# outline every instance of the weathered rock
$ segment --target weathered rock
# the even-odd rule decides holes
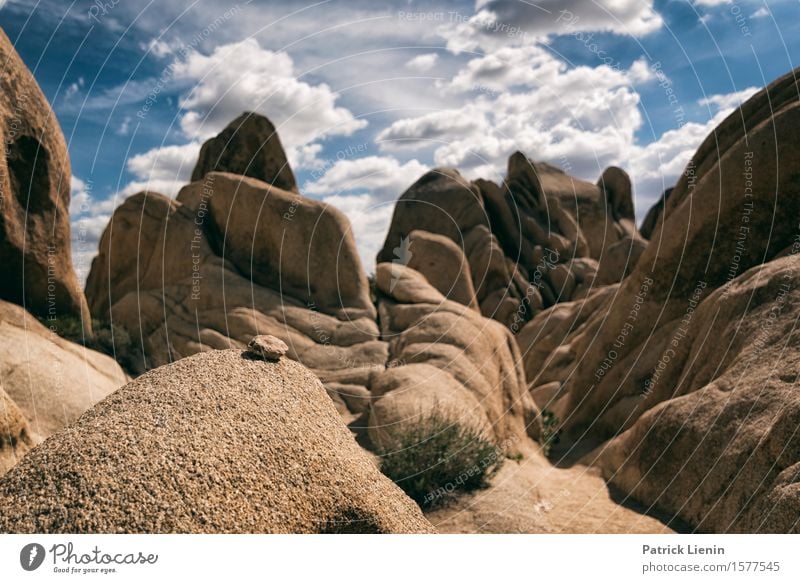
[[[271,335],[260,335],[252,338],[248,344],[248,349],[250,353],[264,360],[277,361],[287,352],[288,348],[285,342]]]
[[[617,167],[612,166],[605,170],[598,181],[597,185],[604,194],[611,213],[616,221],[635,221],[635,214],[631,181],[629,176],[625,171]]]
[[[362,414],[368,411],[372,399],[372,395],[366,386],[359,385],[330,382],[324,385],[328,394],[336,395],[344,404],[348,412],[354,414]]]
[[[443,236],[463,248],[481,313],[506,325],[515,332],[544,307],[569,300],[577,293],[579,298],[586,297],[597,281],[571,272],[576,259],[599,259],[611,251],[616,260],[618,242],[634,240],[633,251],[637,254],[646,243],[637,235],[634,220],[631,178],[622,170],[613,166],[604,172],[597,185],[577,179],[548,164],[532,162],[519,152],[509,157],[507,177],[501,186],[485,180],[468,183],[456,170],[439,168],[431,171],[417,181],[399,198],[383,249],[378,255],[378,262],[409,263],[401,258],[404,243],[413,229],[421,229]],[[442,278],[439,270],[409,265],[434,278]],[[615,278],[609,275],[613,266],[604,269],[609,283],[620,280],[627,272],[623,268]],[[437,280],[433,285],[443,291]]]
[[[0,301],[0,377],[3,389],[25,416],[32,434],[44,438],[78,418],[83,412],[127,382],[127,376],[112,358],[61,338],[40,323],[22,308],[13,304]]]
[[[357,446],[318,380],[302,366],[285,358],[273,363],[251,358],[238,349],[199,354],[146,374],[114,393],[75,423],[41,444],[0,480],[0,531],[22,533],[172,533],[211,533],[434,532],[414,503],[377,470],[367,454]]]
[[[596,185],[578,179],[549,164],[531,161],[518,151],[509,160],[505,188],[511,195],[516,206],[524,210],[546,229],[566,238],[575,255],[599,259],[604,249],[624,237],[634,235],[632,192],[628,176],[624,171],[613,167],[606,170]],[[582,240],[587,244],[588,250],[581,247]]]
[[[370,386],[374,400],[369,420],[369,434],[374,443],[380,443],[388,426],[394,431],[405,424],[411,424],[436,412],[485,433],[511,450],[518,448],[527,435],[536,437],[538,433],[538,413],[527,391],[517,348],[508,329],[461,304],[446,299],[412,269],[398,264],[380,263],[376,270],[376,284],[381,294],[380,305],[382,336],[390,341],[390,358],[397,366],[373,373]],[[395,274],[394,287],[389,289],[390,274]]]
[[[633,270],[642,254],[647,247],[647,242],[639,237],[622,239],[609,246],[601,257],[594,282],[599,285],[606,285],[621,282]]]
[[[297,185],[274,125],[264,116],[251,112],[245,112],[229,124],[220,134],[204,143],[201,148],[198,161],[192,173],[191,182],[202,181],[208,172],[225,172],[254,178],[282,190],[298,192]]]
[[[666,220],[658,243],[648,247],[614,296],[594,316],[599,334],[572,341],[581,362],[566,387],[571,402],[568,425],[575,429],[592,424],[594,431],[613,433],[629,427],[643,411],[639,394],[680,320],[716,288],[736,278],[741,272],[776,256],[794,243],[798,234],[796,220],[786,218],[800,216],[800,180],[800,151],[790,146],[800,126],[800,107],[795,80],[790,76],[776,81],[769,89],[769,100],[765,90],[754,96],[729,118],[701,145],[667,201]],[[756,169],[762,176],[757,180],[751,178]],[[754,147],[765,142],[774,146]],[[729,193],[719,198],[719,191]]]
[[[635,499],[679,517],[699,531],[756,533],[761,532],[800,532],[800,431],[800,393],[797,382],[800,368],[800,334],[795,325],[800,315],[800,256],[790,256],[758,266],[711,294],[697,309],[679,346],[664,367],[657,366],[640,399],[646,404],[664,401],[648,410],[633,427],[611,442],[601,458],[607,478]]]
[[[460,246],[444,236],[414,229],[408,236],[408,260],[403,263],[422,274],[428,282],[447,298],[471,307],[477,310],[478,308],[469,265]]]
[[[664,207],[674,188],[667,188],[656,203],[651,206],[642,222],[639,230],[642,237],[649,240],[652,238],[657,229],[661,227],[665,219],[663,212]]]
[[[598,312],[618,290],[618,286],[604,286],[589,297],[571,302],[560,303],[538,314],[521,330],[516,339],[520,349],[527,380],[531,388],[554,382],[564,383],[571,375],[576,363],[576,347],[571,345],[575,338],[582,338],[586,333],[586,325],[593,325]]]
[[[195,182],[182,189],[176,199],[195,212],[195,222],[202,225],[216,254],[231,262],[237,270],[259,285],[273,289],[304,302],[311,308],[346,319],[363,317],[374,318],[375,312],[369,296],[369,288],[356,247],[349,221],[344,214],[329,205],[274,187],[253,179],[225,173],[210,173],[200,182]]]
[[[271,334],[287,344],[286,356],[319,372],[385,365],[387,354],[386,343],[380,340],[372,304],[361,296],[368,293],[366,278],[356,262],[351,265],[353,271],[341,288],[354,290],[352,302],[332,298],[327,308],[343,316],[351,314],[352,318],[340,319],[323,311],[320,295],[316,307],[288,293],[287,286],[270,289],[242,275],[233,263],[217,255],[202,226],[203,222],[211,222],[209,200],[191,200],[194,209],[156,193],[140,193],[129,198],[116,210],[101,240],[99,254],[93,263],[87,283],[87,294],[93,314],[100,319],[110,319],[129,332],[141,357],[143,371],[201,351],[235,347],[244,348],[253,337],[262,334]],[[334,298],[336,282],[322,280],[330,272],[327,265],[313,276],[329,292],[323,297]],[[243,177],[257,193],[265,193],[266,185]],[[228,175],[211,173],[207,177],[217,177],[217,184],[234,179]],[[346,223],[336,239],[341,240],[350,229]],[[293,253],[301,254],[301,244],[294,243]],[[332,263],[337,251],[326,250]],[[298,287],[310,287],[300,282]]]
[[[532,387],[561,382],[552,410],[566,439],[585,439],[595,442],[617,435],[597,460],[610,480],[626,494],[697,529],[720,532],[797,531],[800,494],[796,486],[800,449],[796,431],[800,406],[795,389],[799,357],[795,326],[797,318],[800,239],[795,218],[800,214],[800,152],[794,146],[800,125],[799,89],[795,72],[775,81],[728,117],[701,145],[666,201],[663,223],[627,278],[618,286],[602,288],[582,301],[541,312],[519,335]]]
[[[66,145],[57,120],[33,76],[22,61],[5,33],[0,29],[0,55],[3,65],[0,75],[0,135],[6,151],[0,159],[0,193],[3,203],[0,207],[0,262],[3,266],[3,276],[0,282],[0,298],[23,306],[39,316],[72,316],[82,321],[87,334],[91,335],[91,325],[85,300],[72,265],[69,216],[71,170]]]
[[[417,229],[445,237],[461,248],[469,266],[470,278],[475,290],[474,296],[484,315],[492,315],[482,310],[496,308],[496,302],[491,302],[484,308],[484,300],[498,289],[513,286],[513,271],[509,271],[506,257],[502,248],[490,229],[489,220],[480,189],[474,184],[467,181],[454,169],[440,168],[430,171],[418,180],[398,199],[383,249],[378,254],[378,262],[406,263],[404,252],[409,234]]]

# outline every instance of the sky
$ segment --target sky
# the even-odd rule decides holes
[[[371,272],[397,197],[429,168],[452,166],[469,178],[502,179],[509,155],[518,150],[594,183],[607,165],[619,165],[631,175],[639,220],[667,187],[671,187],[704,137],[744,99],[800,62],[800,0],[569,0],[385,1],[187,0],[0,0],[0,24],[38,81],[61,123],[71,156],[73,256],[80,279],[84,280],[110,214],[127,196],[148,188],[172,197],[188,181],[201,144],[245,110],[263,113],[276,125],[303,194],[336,206],[349,216],[366,270]]]

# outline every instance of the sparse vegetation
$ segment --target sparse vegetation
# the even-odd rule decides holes
[[[87,337],[80,318],[68,315],[62,315],[55,318],[39,318],[40,322],[62,338],[85,346],[90,349],[106,354],[116,359],[119,364],[129,373],[134,373],[136,369],[135,348],[128,332],[120,326],[116,324],[112,326],[110,322],[96,319],[92,319],[93,334]]]
[[[553,412],[545,408],[541,413],[542,423],[542,427],[540,441],[544,455],[549,457],[553,446],[559,443],[560,437],[559,420]]]
[[[459,492],[472,491],[486,486],[490,477],[498,470],[504,459],[503,452],[483,433],[453,421],[439,411],[435,411],[412,426],[406,426],[388,439],[378,451],[382,458],[381,471],[400,486],[404,491],[424,509],[440,505],[451,499]]]

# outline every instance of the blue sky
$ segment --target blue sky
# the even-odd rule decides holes
[[[537,160],[547,160],[593,182],[610,163],[622,166],[632,175],[639,218],[666,187],[671,186],[696,147],[717,123],[754,90],[795,67],[800,57],[800,1],[691,0],[571,0],[447,2],[317,1],[175,2],[171,0],[0,1],[0,23],[51,101],[69,144],[73,175],[73,257],[83,278],[111,213],[124,197],[147,188],[172,196],[189,178],[200,144],[243,111],[256,110],[268,116],[277,125],[304,194],[333,204],[349,214],[368,271],[385,233],[394,200],[429,167],[456,166],[468,177],[502,178],[507,157],[517,149]]]

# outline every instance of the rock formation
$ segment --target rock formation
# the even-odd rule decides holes
[[[185,186],[176,201],[150,191],[129,197],[115,212],[103,236],[87,282],[87,296],[94,317],[111,320],[144,341],[136,346],[142,372],[203,350],[244,347],[257,334],[272,334],[288,344],[288,356],[319,372],[359,367],[384,366],[387,352],[385,342],[380,341],[368,287],[346,219],[338,210],[249,178],[223,173],[208,173],[202,182]]]
[[[71,171],[66,147],[60,127],[41,90],[4,32],[0,29],[0,55],[3,65],[0,75],[0,136],[5,149],[0,162],[0,262],[3,266],[3,276],[0,282],[0,299],[23,305],[31,312],[44,317],[69,316],[81,319],[88,334],[92,332],[86,303],[72,266],[69,217]]]
[[[224,350],[195,355],[143,375],[98,404],[74,424],[42,443],[0,480],[0,531],[20,533],[330,533],[428,533],[434,531],[413,502],[380,473],[344,426],[318,380],[302,366],[286,358],[274,363],[251,357],[241,350]]]
[[[266,117],[253,112],[245,112],[233,121],[219,134],[202,145],[197,163],[191,175],[192,182],[202,181],[205,175],[210,172],[223,172],[252,177],[282,190],[298,192],[294,175],[287,160],[276,129]]]
[[[400,251],[406,263],[379,265],[376,278],[382,313],[378,319],[348,220],[334,208],[248,177],[220,172],[207,172],[202,179],[183,188],[175,201],[149,191],[129,197],[115,212],[101,242],[86,285],[92,314],[123,327],[134,338],[144,339],[137,349],[142,371],[211,349],[243,348],[255,337],[266,333],[287,344],[286,357],[303,363],[318,375],[343,418],[363,440],[373,437],[390,416],[399,421],[407,409],[391,403],[412,398],[406,377],[434,374],[448,386],[427,383],[419,389],[419,406],[428,411],[435,402],[449,400],[454,416],[473,416],[477,426],[498,443],[519,440],[538,431],[537,413],[527,392],[517,349],[507,329],[481,316],[473,280],[475,263],[468,265],[461,247],[450,238],[414,228]],[[487,227],[477,237],[492,237]],[[493,257],[508,263],[499,251]],[[475,258],[482,243],[476,238]]]
[[[110,357],[61,338],[40,323],[21,307],[0,300],[0,377],[3,389],[25,416],[33,435],[43,438],[74,421],[86,410],[125,383],[128,379],[118,364]]]
[[[484,317],[468,307],[446,298],[413,269],[400,264],[380,263],[376,271],[376,286],[381,294],[379,306],[382,337],[389,342],[391,368],[373,373],[369,383],[373,400],[369,421],[369,434],[373,442],[380,442],[385,436],[387,427],[394,431],[404,424],[418,423],[434,412],[448,416],[455,422],[470,425],[510,451],[518,450],[526,436],[537,437],[539,428],[536,409],[528,393],[518,351],[510,332],[496,321]]]
[[[500,321],[516,332],[539,311],[556,303],[585,297],[595,286],[618,282],[628,274],[647,245],[635,228],[630,178],[620,168],[611,167],[605,171],[596,185],[575,178],[549,164],[532,162],[518,152],[509,159],[507,177],[501,186],[482,179],[469,183],[454,169],[435,169],[423,176],[399,198],[384,246],[378,255],[378,262],[409,263],[406,249],[415,229],[446,237],[463,250],[475,290],[475,298],[483,315]]]
[[[39,322],[33,313],[54,329],[72,326],[89,339],[92,335],[91,322],[83,293],[78,283],[71,260],[69,211],[71,170],[66,147],[60,127],[42,92],[4,32],[0,29],[0,56],[4,64],[0,77],[0,132],[5,150],[0,160],[0,261],[3,271],[0,283],[0,475],[40,440],[75,420],[87,409],[127,381],[126,375],[112,358],[63,339]]]
[[[645,239],[650,240],[657,229],[661,227],[665,218],[663,212],[665,205],[674,188],[667,188],[659,199],[648,211],[640,226],[640,233]]]
[[[800,122],[800,91],[793,72],[760,91],[726,119],[702,144],[664,204],[664,226],[654,229],[659,243],[646,248],[627,279],[583,300],[543,311],[518,335],[537,404],[552,410],[569,439],[602,440],[620,434],[602,451],[598,461],[610,481],[637,500],[683,520],[696,529],[723,532],[797,531],[800,496],[795,488],[800,451],[796,433],[800,411],[796,390],[798,343],[795,330],[800,242],[797,217],[800,212],[800,153],[794,145]]]

